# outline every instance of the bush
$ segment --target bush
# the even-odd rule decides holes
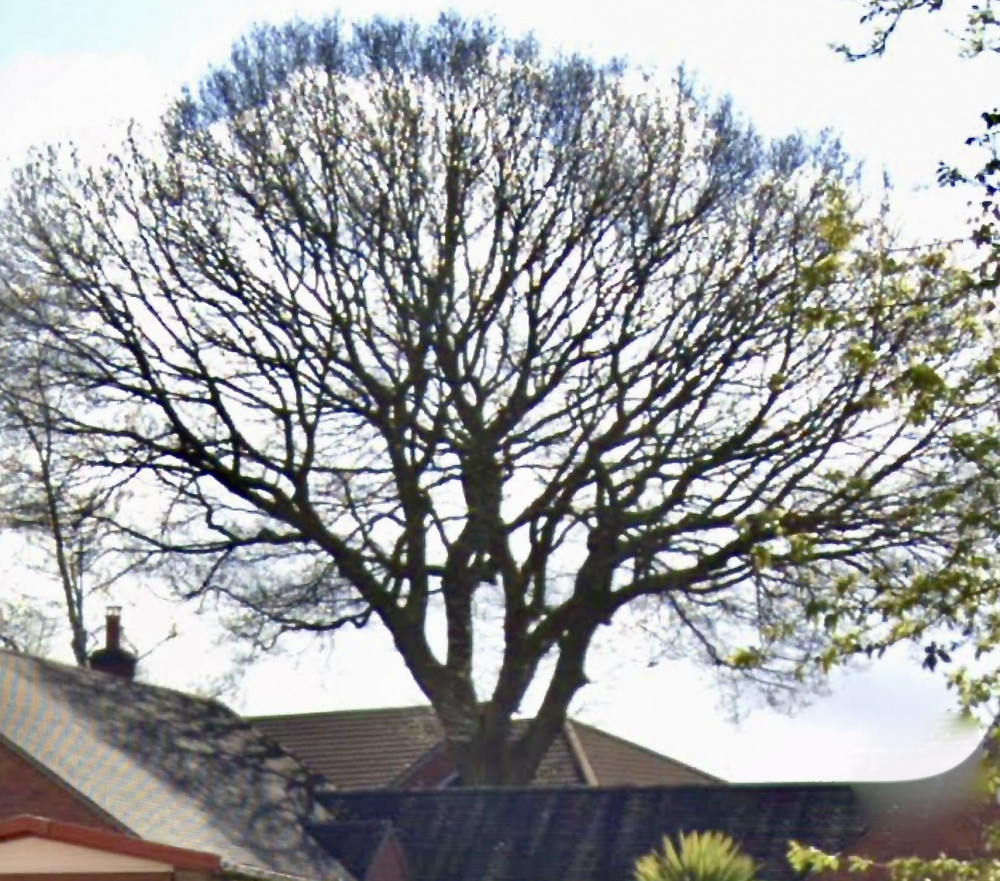
[[[693,832],[679,835],[677,848],[665,835],[662,851],[654,851],[636,860],[635,881],[755,881],[758,868],[751,857],[741,852],[737,843],[725,834],[718,832]]]

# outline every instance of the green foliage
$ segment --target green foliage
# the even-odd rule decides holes
[[[853,60],[884,53],[890,40],[906,17],[913,12],[938,13],[947,5],[949,9],[958,6],[964,6],[963,15],[965,22],[964,31],[958,34],[964,54],[971,56],[1000,50],[997,29],[997,0],[920,0],[863,0],[861,22],[868,30],[867,44],[861,48],[853,48],[845,45],[838,47],[839,51]]]
[[[1000,53],[1000,20],[997,16],[1000,6],[995,0],[863,0],[861,21],[867,37],[861,46],[840,45],[837,50],[853,61],[884,54],[903,23],[913,14],[925,13],[934,14],[944,10],[957,11],[965,26],[955,34],[961,54],[970,58],[987,53]],[[1000,216],[1000,156],[997,149],[997,136],[1000,132],[1000,112],[995,108],[985,108],[980,115],[983,127],[977,132],[961,132],[966,145],[975,148],[981,158],[977,161],[978,169],[970,172],[942,163],[938,170],[938,182],[945,187],[970,184],[980,187],[982,213],[970,232],[976,245],[990,245],[983,272],[988,284],[995,284],[998,274],[995,257],[998,231],[997,221]]]
[[[836,604],[814,603],[808,613],[832,636],[819,657],[820,664],[827,669],[854,655],[880,656],[894,642],[911,641],[923,646],[923,666],[932,671],[942,667],[964,713],[995,719],[1000,693],[1000,673],[996,668],[996,651],[1000,643],[997,542],[1000,531],[998,480],[1000,468],[996,419],[984,417],[950,433],[943,471],[931,478],[924,513],[954,509],[959,516],[946,546],[950,564],[934,572],[907,572],[905,577],[892,565],[863,574],[871,590],[859,589],[859,578],[844,584]],[[1000,276],[1000,158],[997,151],[1000,114],[988,109],[981,114],[983,128],[964,141],[977,151],[978,172],[941,165],[937,180],[944,186],[972,185],[979,188],[981,214],[972,227],[970,237],[979,254],[975,270],[951,269],[947,284],[970,308],[957,319],[960,331],[974,341],[969,373],[995,385],[1000,369],[995,319],[997,281]],[[838,49],[853,61],[884,53],[905,20],[921,13],[959,12],[966,26],[958,35],[961,53],[969,57],[1000,50],[1000,29],[993,0],[864,0],[862,19],[867,41],[860,49],[842,46]],[[904,854],[877,864],[860,856],[839,857],[793,843],[789,858],[796,871],[842,871],[863,874],[875,869],[892,880],[991,881],[1000,877],[1000,863],[990,856],[1000,838],[1000,829],[985,829],[983,854],[973,859],[920,859]],[[939,344],[930,341],[896,373],[888,387],[878,390],[878,407],[905,405],[909,423],[919,427],[954,405],[966,390],[941,369]],[[907,269],[885,266],[887,301],[908,310],[914,320],[935,321],[934,304],[909,302],[920,289]],[[931,250],[914,263],[932,275],[946,271],[942,253]],[[988,751],[987,785],[994,798],[1000,788],[996,745]],[[913,508],[902,517],[923,516]]]
[[[852,874],[864,875],[874,870],[879,870],[879,877],[886,877],[894,881],[998,881],[1000,877],[1000,861],[987,856],[969,860],[960,860],[942,856],[931,859],[922,859],[908,856],[878,861],[855,855],[844,856],[827,854],[815,848],[791,841],[788,858],[794,870],[801,873],[834,873],[846,870]]]
[[[655,851],[638,859],[634,875],[635,881],[756,881],[757,867],[752,858],[741,852],[738,844],[725,834],[715,831],[680,834],[676,848],[667,836],[663,840],[662,851]]]

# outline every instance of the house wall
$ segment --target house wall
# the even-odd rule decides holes
[[[10,874],[55,873],[105,874],[117,876],[123,874],[158,874],[162,877],[173,871],[173,867],[163,862],[99,850],[92,848],[35,837],[27,836],[0,842],[0,880]]]
[[[390,831],[383,840],[373,857],[362,881],[409,881],[410,875],[408,866],[403,849],[394,833]]]
[[[918,810],[907,810],[905,805],[883,812],[874,812],[870,815],[868,831],[847,852],[882,863],[900,858],[915,857],[922,859],[933,859],[944,856],[961,860],[980,858],[987,855],[984,845],[984,833],[990,825],[1000,823],[1000,806],[979,794],[962,799],[946,799],[921,805]],[[823,873],[821,881],[886,881],[889,872],[877,868],[862,874],[850,873],[845,866],[835,873]]]
[[[443,748],[437,748],[436,750],[414,765],[396,782],[395,787],[406,790],[413,790],[432,789],[441,786],[450,777],[455,774],[456,768],[447,750]]]
[[[74,872],[70,873],[17,873],[0,875],[3,881],[164,881],[175,876],[156,873],[152,874],[148,873],[97,874],[86,872]]]
[[[56,778],[41,770],[28,759],[0,739],[0,819],[15,815],[28,814],[116,831],[121,828],[114,824],[86,800]]]
[[[880,861],[899,857],[914,856],[930,860],[943,854],[960,860],[985,856],[983,833],[989,825],[1000,822],[1000,808],[994,803],[977,799],[963,803],[942,805],[940,812],[933,812],[931,816],[908,817],[904,814],[876,821],[867,833],[852,850],[856,853]]]
[[[139,872],[119,873],[112,874],[75,871],[67,873],[62,872],[54,873],[50,872],[40,873],[6,873],[0,874],[1,881],[210,881],[217,877],[209,873],[176,871],[171,874]]]

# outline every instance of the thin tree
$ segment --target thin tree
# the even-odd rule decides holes
[[[56,582],[61,596],[55,603],[42,586],[24,593],[19,601],[20,615],[12,616],[8,647],[37,652],[57,632],[68,628],[73,659],[81,667],[88,666],[90,635],[86,613],[89,598],[106,596],[111,587],[141,564],[145,554],[125,553],[114,517],[120,505],[128,503],[130,475],[120,470],[112,474],[92,468],[83,439],[62,434],[57,429],[59,410],[75,406],[73,392],[54,385],[41,350],[25,345],[7,346],[6,379],[0,390],[0,528],[16,535],[36,553],[31,566],[42,578]]]
[[[87,405],[58,412],[58,431],[102,447],[94,466],[138,473],[161,492],[119,518],[120,527],[186,571],[186,596],[218,596],[241,613],[236,630],[264,645],[287,631],[326,633],[379,621],[441,720],[466,784],[529,780],[586,680],[586,655],[597,630],[637,602],[662,609],[667,640],[773,690],[793,686],[845,650],[868,651],[946,620],[955,593],[993,598],[996,584],[976,568],[992,535],[966,514],[988,489],[973,440],[989,426],[996,372],[982,344],[984,305],[942,254],[897,252],[884,222],[861,210],[852,166],[832,139],[764,141],[728,107],[701,99],[681,76],[669,88],[618,65],[544,54],[531,40],[508,40],[489,25],[446,17],[430,28],[381,20],[349,30],[334,22],[257,30],[167,115],[155,139],[136,132],[107,163],[95,167],[43,152],[17,175],[0,234],[9,339],[42,333],[64,383],[87,391]],[[879,604],[921,582],[941,592],[940,615],[904,632],[881,620]],[[536,678],[544,690],[533,722],[513,731],[510,721]],[[489,640],[501,642],[496,675],[484,692],[475,669]]]

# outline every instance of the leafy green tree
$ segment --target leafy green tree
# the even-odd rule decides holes
[[[854,60],[884,53],[890,40],[906,17],[913,13],[940,13],[947,6],[950,11],[961,6],[966,28],[959,36],[964,52],[970,55],[1000,51],[1000,33],[996,29],[999,23],[996,17],[996,0],[861,0],[863,11],[860,23],[869,29],[867,44],[861,48],[841,47],[841,51]]]
[[[1000,52],[1000,26],[995,0],[864,0],[861,23],[867,30],[867,41],[861,46],[841,46],[839,50],[854,62],[884,54],[909,18],[916,15],[955,13],[965,26],[957,35],[959,51],[969,58]],[[983,129],[966,138],[966,145],[978,149],[983,157],[977,171],[968,172],[942,165],[939,171],[939,183],[950,186],[971,185],[978,188],[979,197],[972,200],[974,210],[971,239],[979,248],[978,284],[992,299],[1000,273],[1000,205],[997,198],[1000,187],[1000,156],[997,151],[997,134],[1000,129],[1000,111],[992,107],[981,114]],[[955,670],[951,676],[963,707],[970,709],[991,705],[986,715],[996,715],[1000,693],[1000,674],[986,660],[1000,642],[1000,621],[993,606],[980,604],[974,595],[958,596],[949,617],[964,619],[962,644],[972,647],[975,663]],[[918,622],[932,615],[937,602],[932,586],[917,583],[914,589],[887,602],[881,613],[888,620],[894,620],[899,631],[920,626]],[[960,447],[977,462],[988,484],[996,478],[995,453],[998,439],[992,426],[961,439]],[[968,499],[968,515],[987,529],[995,529],[994,519],[988,508],[996,503],[992,490],[976,499]],[[951,660],[951,652],[941,644],[932,642],[927,647],[927,665],[933,668],[939,660]],[[984,347],[996,345],[992,334],[984,340]]]
[[[971,58],[985,54],[991,55],[1000,52],[1000,23],[995,0],[863,0],[861,24],[867,31],[867,40],[861,46],[841,45],[838,50],[851,60],[857,61],[884,54],[903,22],[915,14],[930,14],[959,11],[959,20],[964,21],[964,27],[956,36],[961,53]],[[1000,132],[1000,107],[986,107],[981,114],[982,127],[980,131],[960,133],[967,146],[976,148],[982,157],[976,170],[966,171],[945,163],[939,166],[938,182],[946,186],[973,184],[979,188],[980,194],[972,232],[972,240],[980,246],[989,246],[983,251],[985,276],[990,284],[995,284],[1000,268],[997,258],[1000,215],[1000,155],[997,150],[997,137]]]
[[[726,106],[702,100],[682,78],[663,88],[620,65],[544,55],[531,40],[510,40],[486,24],[446,17],[427,29],[383,19],[349,30],[335,22],[258,30],[235,47],[231,60],[178,100],[152,137],[136,131],[106,163],[92,167],[56,151],[41,152],[18,173],[0,223],[0,294],[7,318],[2,346],[42,339],[57,386],[77,390],[80,405],[57,411],[56,431],[81,443],[95,472],[136,475],[150,502],[118,511],[119,529],[165,559],[188,597],[216,596],[233,611],[235,632],[264,646],[287,631],[329,633],[378,621],[441,719],[466,783],[519,783],[530,778],[586,679],[586,656],[597,630],[636,604],[661,611],[665,641],[783,696],[842,656],[954,625],[963,602],[993,603],[994,411],[998,357],[988,344],[989,304],[945,254],[899,250],[884,218],[862,207],[852,166],[833,141],[762,140]],[[917,622],[883,618],[888,600],[933,588],[941,603]],[[543,695],[533,722],[515,730],[510,722],[536,679]],[[476,667],[490,643],[501,647],[485,691]]]
[[[757,881],[757,867],[751,857],[741,852],[739,846],[728,836],[719,831],[680,833],[677,847],[665,836],[663,840],[662,851],[655,851],[637,859],[634,877],[635,881]]]
[[[888,878],[895,881],[992,881],[1000,877],[1000,861],[988,851],[984,840],[983,854],[970,859],[960,859],[941,854],[934,858],[924,859],[906,855],[878,860],[859,855],[847,855],[827,854],[815,848],[791,841],[788,858],[792,868],[803,875],[821,874],[843,876],[847,874],[861,878],[870,877],[873,872],[878,879]],[[943,819],[943,822],[955,822],[953,818]]]

